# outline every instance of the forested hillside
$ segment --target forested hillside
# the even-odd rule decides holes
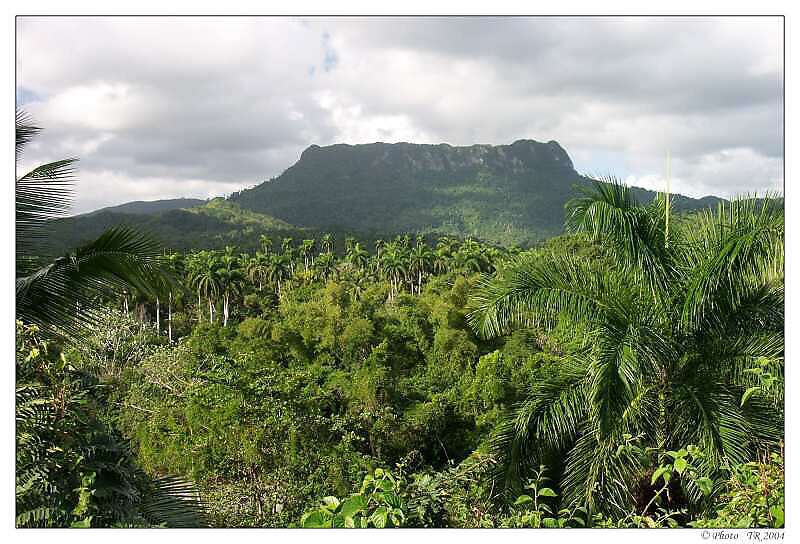
[[[391,144],[381,143],[354,145],[311,146],[303,152],[299,160],[279,177],[232,196],[231,200],[245,208],[271,215],[299,226],[359,232],[419,233],[473,237],[495,243],[529,245],[563,232],[565,203],[592,184],[576,171],[566,151],[555,141],[543,143],[532,140],[519,140],[509,145],[475,145],[464,147],[403,143]],[[678,196],[673,203],[676,210],[700,209],[716,203],[716,198],[696,200]],[[656,194],[642,189],[634,189],[635,196],[643,202],[650,201]]]
[[[530,140],[521,140],[505,146],[475,145],[461,148],[448,145],[386,144],[311,146],[281,176],[239,193],[190,206],[193,200],[132,203],[58,221],[53,240],[55,247],[66,248],[80,244],[113,225],[128,224],[155,235],[170,249],[219,248],[232,244],[254,250],[261,235],[275,240],[285,237],[320,236],[327,232],[338,234],[339,241],[355,233],[365,242],[407,233],[418,234],[434,240],[442,236],[469,237],[495,244],[531,247],[563,232],[566,202],[591,186],[591,181],[576,172],[566,151],[556,142],[541,143]],[[715,197],[693,199],[674,194],[671,205],[677,213],[711,208],[721,200]],[[640,202],[650,202],[656,193],[632,187],[631,194]]]

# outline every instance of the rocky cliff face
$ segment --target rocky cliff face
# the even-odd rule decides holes
[[[433,145],[425,144],[399,143],[392,144],[380,143],[357,145],[339,144],[323,147],[312,145],[302,153],[299,161],[293,168],[302,168],[319,165],[331,169],[350,166],[354,168],[385,169],[405,171],[417,174],[430,172],[451,173],[469,169],[487,168],[494,172],[521,173],[549,164],[573,172],[572,162],[564,149],[555,141],[543,143],[532,140],[519,140],[511,144],[495,146],[482,144],[461,147],[444,144]]]

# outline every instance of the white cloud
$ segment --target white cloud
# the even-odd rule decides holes
[[[242,184],[234,183],[222,183],[214,180],[188,179],[160,178],[156,177],[134,178],[118,172],[104,171],[81,171],[80,183],[76,187],[76,200],[82,202],[85,210],[90,210],[135,200],[152,200],[153,187],[158,187],[158,198],[181,198],[185,197],[208,198],[228,194],[239,189]]]
[[[782,160],[776,158],[764,157],[748,148],[725,149],[702,155],[690,161],[672,157],[670,161],[671,168],[670,185],[672,192],[694,197],[700,197],[713,194],[727,198],[744,195],[783,192]],[[627,176],[625,181],[629,184],[659,191],[666,191],[666,158],[664,156],[661,171]]]
[[[692,195],[762,191],[782,185],[782,38],[779,18],[637,18],[605,19],[549,18],[401,18],[19,18],[18,23],[18,86],[40,99],[25,105],[47,131],[28,151],[26,162],[80,155],[82,187],[77,200],[78,211],[128,199],[219,194],[275,176],[292,164],[307,145],[380,141],[447,142],[456,145],[511,142],[521,138],[560,141],[580,171],[618,174],[643,185],[658,183],[667,149],[673,153],[674,188]],[[124,180],[104,187],[99,172],[107,179]]]

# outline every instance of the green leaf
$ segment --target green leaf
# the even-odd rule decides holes
[[[550,488],[545,487],[545,488],[540,489],[538,492],[538,496],[547,497],[556,497],[557,493],[553,490]]]
[[[749,388],[748,388],[742,396],[740,404],[743,407],[750,397],[757,392],[760,388],[760,386],[754,386]]]
[[[533,498],[528,495],[522,494],[524,495],[519,496],[514,503],[516,506],[528,504],[533,502]]]
[[[663,477],[665,485],[669,481],[672,468],[670,465],[663,465],[657,469],[653,474],[651,480],[651,485],[654,485],[660,477]]]
[[[393,493],[384,493],[383,500],[390,506],[396,508],[400,508],[402,503],[400,497]]]
[[[72,528],[90,528],[91,526],[91,521],[92,517],[90,516],[88,517],[83,519],[83,520],[72,522],[70,526]]]
[[[784,525],[784,508],[778,505],[776,505],[770,508],[770,512],[773,518],[773,528],[782,528]]]
[[[322,502],[325,508],[334,513],[338,507],[340,503],[339,499],[334,496],[327,496],[322,499]]]
[[[352,517],[357,513],[363,511],[367,506],[367,499],[361,495],[355,495],[343,501],[340,511],[341,515],[346,518]]]
[[[702,493],[706,496],[710,496],[713,488],[713,482],[710,478],[706,477],[699,477],[695,482]]]
[[[677,473],[682,475],[684,471],[688,465],[688,462],[684,457],[680,457],[675,460],[674,464],[674,468]]]
[[[330,517],[325,515],[322,511],[316,510],[305,514],[301,519],[301,526],[304,528],[325,528],[330,526]]]
[[[370,521],[374,527],[379,528],[384,528],[386,525],[388,513],[388,509],[382,506],[376,509],[370,517]]]

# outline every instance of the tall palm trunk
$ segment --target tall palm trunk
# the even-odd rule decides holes
[[[157,332],[160,336],[161,329],[160,328],[160,301],[159,297],[156,297],[156,324]]]
[[[223,305],[223,326],[227,326],[228,319],[229,315],[229,295],[227,292],[224,294]]]
[[[172,294],[170,290],[169,294],[168,309],[168,340],[171,345],[172,342]]]

